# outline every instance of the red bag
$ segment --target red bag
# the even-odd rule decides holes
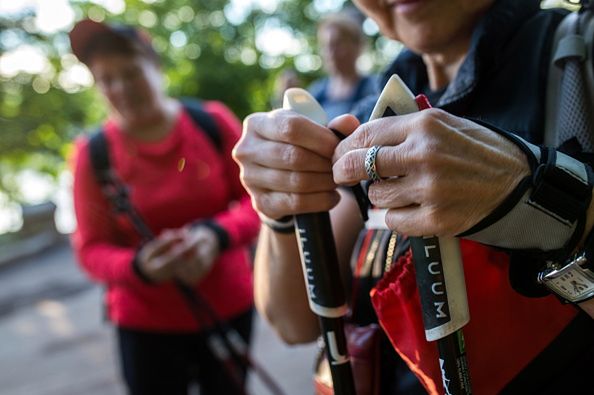
[[[509,261],[506,254],[467,240],[462,240],[461,245],[471,321],[463,328],[473,392],[477,394],[496,394],[557,336],[578,313],[572,306],[562,305],[555,297],[537,298],[527,298],[514,291],[509,283],[508,272]],[[420,380],[430,394],[443,394],[443,389],[438,362],[437,344],[426,342],[420,304],[410,250],[390,270],[371,293],[372,302],[382,326],[396,350]]]
[[[376,324],[372,324],[365,326],[358,326],[350,324],[345,324],[345,332],[355,385],[357,395],[379,395],[380,383],[380,352],[379,348],[380,336],[380,327]],[[314,386],[316,395],[334,395],[330,370],[327,360],[325,350],[322,350],[316,362],[314,377]]]

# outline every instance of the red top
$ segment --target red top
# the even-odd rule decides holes
[[[231,150],[241,134],[241,122],[220,102],[205,102],[204,107],[214,118],[223,142],[223,153],[217,151],[210,139],[191,119],[185,111],[180,111],[171,133],[161,141],[148,143],[134,140],[121,131],[114,122],[108,121],[104,127],[110,151],[111,165],[129,189],[131,203],[156,235],[166,229],[178,228],[199,219],[211,219],[228,232],[230,247],[221,254],[210,272],[197,286],[202,295],[222,318],[227,318],[247,310],[253,304],[252,275],[246,247],[257,235],[259,228],[259,218],[251,206],[249,197],[239,181],[239,169],[231,157]],[[140,239],[126,215],[115,213],[101,192],[90,162],[87,138],[76,142],[74,181],[74,204],[78,227],[73,236],[73,244],[79,262],[92,278],[107,285],[107,302],[110,319],[119,326],[137,329],[165,331],[193,331],[199,327],[173,283],[154,285],[144,283],[133,271],[132,264]]]

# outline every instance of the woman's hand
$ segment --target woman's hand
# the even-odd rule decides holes
[[[350,185],[368,179],[364,164],[367,149],[375,145],[382,146],[377,155],[376,164],[378,174],[385,179],[370,186],[369,198],[376,207],[389,209],[386,215],[386,223],[391,229],[413,236],[430,235],[453,236],[467,230],[491,213],[514,189],[521,179],[529,174],[529,166],[525,156],[516,145],[497,133],[468,120],[451,115],[439,109],[430,109],[409,115],[388,117],[363,124],[346,139],[339,144],[334,155],[334,178],[336,183]]]
[[[328,129],[288,110],[277,110],[272,112],[252,114],[244,122],[243,134],[232,155],[241,168],[241,181],[251,196],[253,206],[261,213],[274,219],[289,215],[312,212],[328,211],[338,203],[339,197],[333,180],[331,159],[338,141],[337,137]]]
[[[215,232],[206,226],[199,226],[195,228],[186,228],[182,229],[184,250],[188,251],[184,259],[175,266],[175,277],[188,285],[194,285],[208,274],[220,253],[219,241]]]
[[[161,235],[145,244],[137,254],[138,265],[141,272],[154,283],[159,283],[173,279],[175,268],[181,261],[188,250],[184,248],[183,242],[184,238],[180,232],[172,231],[164,231]]]

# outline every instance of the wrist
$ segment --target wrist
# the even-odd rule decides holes
[[[590,167],[583,163],[554,149],[536,146],[516,136],[489,125],[483,125],[505,137],[516,145],[526,156],[530,169],[530,175],[524,178],[494,211],[470,229],[458,235],[485,244],[512,250],[522,250],[539,252],[545,259],[559,261],[564,259],[574,251],[583,235],[588,211],[591,201],[594,179]]]
[[[230,239],[229,235],[226,230],[213,220],[203,220],[196,222],[192,225],[192,228],[195,229],[198,227],[203,226],[212,231],[216,238],[218,245],[218,250],[223,251],[229,248],[230,244]]]
[[[276,233],[287,234],[291,234],[295,232],[294,227],[294,216],[290,216],[290,215],[282,217],[278,219],[273,219],[263,214],[259,213],[260,221],[269,228]]]
[[[139,252],[137,252],[133,259],[131,264],[133,272],[136,276],[139,279],[144,283],[149,285],[153,285],[156,283],[151,277],[146,274],[142,268],[139,256]]]

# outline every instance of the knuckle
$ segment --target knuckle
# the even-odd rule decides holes
[[[256,210],[256,211],[266,214],[264,215],[268,215],[267,213],[270,206],[269,204],[269,200],[266,195],[266,194],[259,193],[257,194],[252,195],[252,205]]]
[[[425,132],[434,132],[446,121],[447,113],[440,109],[435,108],[431,108],[419,112],[417,120],[419,128]]]
[[[303,161],[304,157],[303,153],[294,146],[289,146],[284,148],[282,152],[281,157],[282,161],[288,165],[288,166],[293,167],[299,164]]]
[[[373,139],[372,140],[373,132],[370,123],[364,123],[358,127],[358,130],[354,134],[354,139],[356,144],[361,147],[368,147],[372,145]]]
[[[298,194],[290,193],[288,194],[287,195],[286,204],[288,209],[291,213],[295,213],[299,212],[302,206],[302,200],[300,195]]]
[[[250,132],[254,130],[259,122],[263,115],[263,113],[254,113],[249,115],[244,119],[243,124],[243,133],[245,134]]]
[[[303,124],[303,118],[297,114],[293,113],[289,113],[282,117],[279,121],[279,133],[281,140],[287,142],[291,142],[295,141],[298,137],[299,131]]]
[[[307,185],[307,183],[304,179],[304,177],[301,173],[297,172],[290,172],[289,174],[288,181],[290,186],[292,190],[298,191],[302,191],[303,187]]]

